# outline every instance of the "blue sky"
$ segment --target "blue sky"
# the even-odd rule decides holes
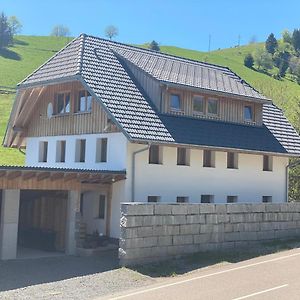
[[[94,35],[104,37],[104,30],[107,25],[114,24],[119,30],[119,34],[116,40],[123,42],[137,44],[155,40],[162,44],[207,51],[209,35],[211,35],[211,49],[232,47],[237,44],[239,34],[241,38],[241,44],[247,44],[252,36],[256,36],[258,41],[264,41],[270,32],[274,32],[275,36],[279,37],[283,29],[291,30],[300,27],[300,1],[264,0],[213,0],[207,1],[195,0],[68,0],[0,0],[0,10],[4,11],[7,16],[16,15],[21,21],[23,25],[23,34],[30,35],[48,35],[55,24],[62,24],[68,26],[73,37],[83,32]]]

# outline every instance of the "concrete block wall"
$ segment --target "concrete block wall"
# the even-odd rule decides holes
[[[156,261],[195,252],[214,250],[225,250],[237,247],[246,247],[264,241],[296,237],[300,237],[300,203],[264,204],[159,204],[137,203],[122,203],[121,208],[121,229],[119,251],[120,265],[132,265],[147,262]]]

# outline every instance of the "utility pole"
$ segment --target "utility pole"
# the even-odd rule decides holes
[[[208,52],[210,52],[211,46],[211,34],[209,34],[208,48]]]

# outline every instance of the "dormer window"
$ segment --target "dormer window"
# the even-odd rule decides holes
[[[70,93],[68,92],[64,92],[66,93],[58,93],[56,99],[56,103],[55,108],[56,106],[56,112],[57,114],[61,114],[70,113]]]
[[[79,93],[78,102],[77,111],[80,112],[90,112],[92,109],[92,97],[88,91],[80,91]]]
[[[196,96],[193,97],[193,112],[197,114],[203,114],[204,112],[204,98],[201,96],[196,95]]]
[[[252,122],[253,120],[253,113],[252,106],[247,105],[245,106],[244,107],[244,121],[248,122]]]
[[[207,108],[207,113],[210,115],[218,115],[218,100],[213,98],[209,98],[207,102],[208,107]]]
[[[173,110],[181,110],[181,100],[180,95],[176,94],[171,94],[170,101],[170,108]]]

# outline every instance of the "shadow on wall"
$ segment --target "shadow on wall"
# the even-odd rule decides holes
[[[119,268],[118,254],[117,251],[112,251],[108,252],[104,252],[100,255],[96,257],[86,257],[64,256],[54,257],[50,258],[30,259],[6,261],[0,261],[0,292],[21,288],[34,285],[53,282],[97,273],[104,272]]]
[[[1,49],[0,50],[0,57],[2,57],[8,59],[17,60],[17,61],[21,60],[21,56],[17,53],[9,49],[5,48]]]
[[[178,259],[173,258],[171,260],[154,263],[145,264],[129,268],[142,274],[152,277],[166,277],[180,275],[195,270],[221,263],[235,263],[247,260],[264,255],[275,253],[279,251],[292,249],[300,247],[300,239],[291,239],[283,241],[277,241],[263,242],[250,248],[236,250],[232,249],[227,251],[217,251],[201,252],[188,255]]]

